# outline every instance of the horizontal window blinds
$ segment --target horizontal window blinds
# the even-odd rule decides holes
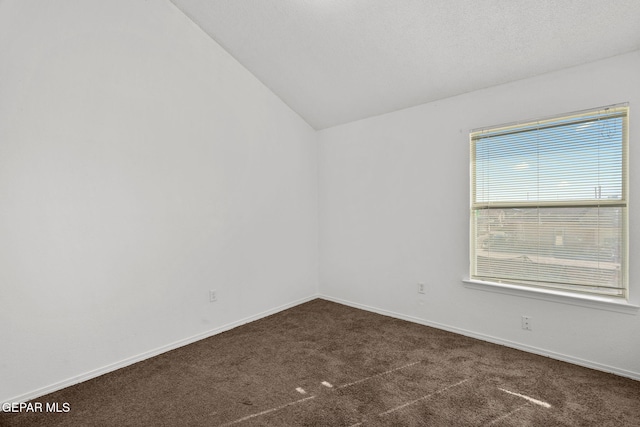
[[[471,133],[472,278],[524,285],[539,286],[624,297],[626,293],[627,177],[627,106],[614,106],[540,121],[481,130]]]

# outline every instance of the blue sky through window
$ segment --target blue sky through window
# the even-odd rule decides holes
[[[475,184],[476,202],[526,202],[572,200],[622,199],[623,118],[615,116],[597,119],[588,117],[572,122],[565,119],[546,123],[538,130],[535,125],[504,132],[487,133],[475,141],[476,157]]]

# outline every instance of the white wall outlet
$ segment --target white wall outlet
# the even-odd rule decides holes
[[[210,290],[209,293],[209,298],[210,302],[216,302],[217,300],[217,295],[215,290]]]
[[[420,294],[424,294],[425,292],[425,283],[421,282],[420,281],[417,285],[417,292]]]
[[[532,318],[528,316],[522,316],[521,321],[522,329],[531,331],[532,329]]]

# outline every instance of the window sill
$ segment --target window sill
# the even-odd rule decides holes
[[[556,290],[531,288],[522,286],[483,281],[466,278],[463,281],[465,287],[472,289],[536,299],[597,309],[612,311],[627,314],[637,315],[640,310],[640,306],[629,303],[626,299],[582,294]]]

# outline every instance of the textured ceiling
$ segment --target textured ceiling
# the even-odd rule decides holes
[[[588,62],[640,49],[640,0],[617,0],[606,2],[599,0],[172,0],[174,4],[316,129],[320,129]]]

